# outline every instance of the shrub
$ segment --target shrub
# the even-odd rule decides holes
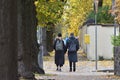
[[[117,36],[112,36],[112,44],[115,46],[120,46],[120,34]]]

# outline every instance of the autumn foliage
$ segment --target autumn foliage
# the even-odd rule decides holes
[[[120,25],[120,0],[116,0],[116,8],[115,12],[116,14],[116,18],[115,18]]]

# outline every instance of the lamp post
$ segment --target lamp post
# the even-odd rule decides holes
[[[95,12],[95,60],[96,72],[98,68],[97,67],[98,58],[97,57],[98,53],[97,55],[97,15],[98,7],[98,3],[99,1],[98,0],[94,0],[94,4]]]

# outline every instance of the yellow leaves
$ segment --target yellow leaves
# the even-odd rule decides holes
[[[57,0],[50,0],[50,2],[55,2]]]
[[[58,22],[59,22],[60,19],[62,14],[64,5],[62,1],[60,0],[47,0],[49,1],[43,0],[36,0],[34,3],[36,7],[38,21],[39,25],[42,25],[46,26],[48,22],[50,22],[54,24]]]
[[[112,5],[112,0],[103,0],[103,5]]]
[[[88,0],[84,1],[86,0],[68,0],[69,8],[68,6],[68,10],[67,8],[65,9],[66,11],[69,10],[69,11],[70,12],[66,13],[67,19],[66,21],[70,22],[68,23],[69,25],[68,29],[69,27],[68,31],[69,33],[74,32],[76,36],[77,35],[78,35],[79,30],[79,26],[82,24],[85,19],[87,14],[92,8],[92,2],[94,1]]]
[[[103,60],[105,61],[98,61],[98,64],[101,66],[105,67],[109,66],[114,65],[114,61],[112,61],[108,60],[110,61]]]
[[[36,1],[34,3],[36,7],[38,5],[38,1]]]
[[[116,1],[115,4],[117,4],[113,6],[114,9],[110,11],[112,14],[116,16],[114,20],[116,20],[120,25],[120,0],[114,0]]]
[[[120,0],[115,0],[115,4],[117,5],[113,5],[113,8],[115,9],[109,11],[113,14],[111,15],[113,15],[117,16],[113,19],[116,20],[120,25]]]

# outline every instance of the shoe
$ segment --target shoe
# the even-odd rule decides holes
[[[61,72],[61,69],[58,70]]]
[[[69,70],[69,72],[72,72],[72,70]]]
[[[73,71],[75,72],[76,70],[74,67]]]
[[[55,70],[58,71],[58,68]]]
[[[72,72],[72,68],[70,68],[69,72]]]

